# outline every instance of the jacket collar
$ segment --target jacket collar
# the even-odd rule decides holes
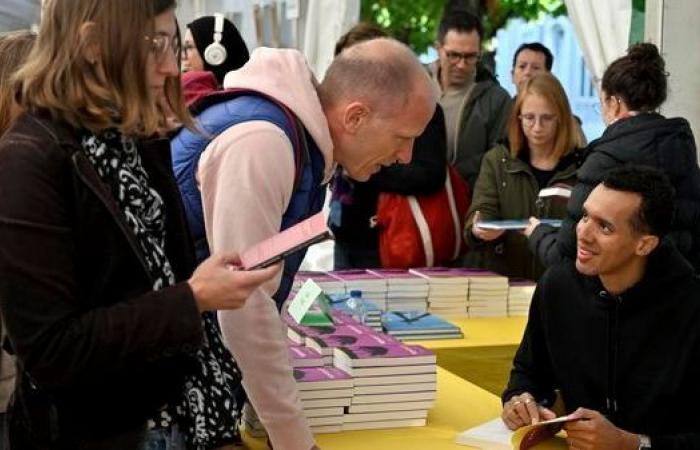
[[[600,306],[607,307],[612,306],[611,299],[624,300],[623,305],[628,308],[637,308],[648,302],[664,301],[663,292],[667,291],[669,287],[676,285],[681,280],[694,276],[694,270],[691,264],[683,257],[670,240],[664,237],[659,246],[650,254],[642,279],[634,285],[618,295],[609,294],[597,276],[586,276],[579,273],[579,277],[583,279],[585,289],[590,293],[595,295],[600,302]]]

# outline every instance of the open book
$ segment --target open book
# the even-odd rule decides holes
[[[278,234],[258,243],[241,253],[240,257],[243,267],[247,270],[258,269],[270,266],[283,259],[290,254],[314,244],[324,241],[333,237],[331,232],[327,226],[327,215],[322,211],[284,230]]]
[[[568,416],[563,416],[554,419],[523,427],[515,431],[511,431],[504,423],[500,417],[465,431],[457,435],[456,444],[466,445],[485,450],[524,450],[532,448],[539,444],[537,448],[548,449],[568,449],[565,440],[556,436],[565,422],[578,419],[572,419]]]
[[[487,220],[481,221],[476,224],[479,228],[485,229],[504,230],[523,230],[529,226],[529,219],[513,219],[509,220]],[[541,224],[548,225],[555,227],[560,227],[563,220],[555,219],[539,219]]]

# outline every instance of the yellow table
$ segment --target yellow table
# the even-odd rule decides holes
[[[349,431],[340,433],[322,434],[316,436],[318,445],[324,450],[466,450],[472,448],[454,444],[456,434],[500,415],[501,405],[498,397],[438,367],[438,387],[436,404],[429,412],[427,425],[423,427],[357,431]],[[244,434],[244,441],[250,450],[266,450],[264,439],[256,439]],[[538,449],[556,449],[565,448],[559,440],[534,447]]]
[[[484,347],[510,345],[519,345],[527,321],[526,317],[471,318],[456,318],[447,316],[445,319],[454,324],[460,327],[464,336],[462,339],[451,339],[416,341],[410,341],[411,344],[419,344],[431,349],[442,349],[472,347]]]

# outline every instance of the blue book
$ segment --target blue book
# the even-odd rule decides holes
[[[388,334],[397,336],[406,335],[439,334],[461,334],[460,328],[437,316],[427,313],[414,311],[404,312],[395,311],[385,313],[382,317],[382,323],[385,330]]]
[[[476,224],[479,228],[485,229],[506,230],[523,230],[529,226],[529,219],[510,219],[508,220],[489,220],[481,221]],[[539,219],[541,224],[552,226],[557,228],[561,226],[562,220],[558,219]]]

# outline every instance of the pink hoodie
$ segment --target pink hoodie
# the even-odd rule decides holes
[[[214,139],[200,158],[197,177],[202,196],[207,238],[212,252],[233,251],[241,252],[254,244],[279,232],[282,216],[291,198],[294,180],[294,166],[292,144],[282,130],[266,121],[250,121],[229,128]],[[255,409],[268,432],[275,450],[310,450],[314,441],[304,416],[288,358],[285,329],[272,298],[280,282],[279,276],[251,295],[242,309],[218,312],[225,341],[243,372],[243,384]],[[324,155],[326,180],[331,175],[333,168],[332,142],[327,122],[317,96],[313,77],[301,53],[295,50],[258,48],[253,53],[249,62],[237,71],[231,72],[225,77],[224,87],[249,88],[271,95],[292,109],[303,123]]]

